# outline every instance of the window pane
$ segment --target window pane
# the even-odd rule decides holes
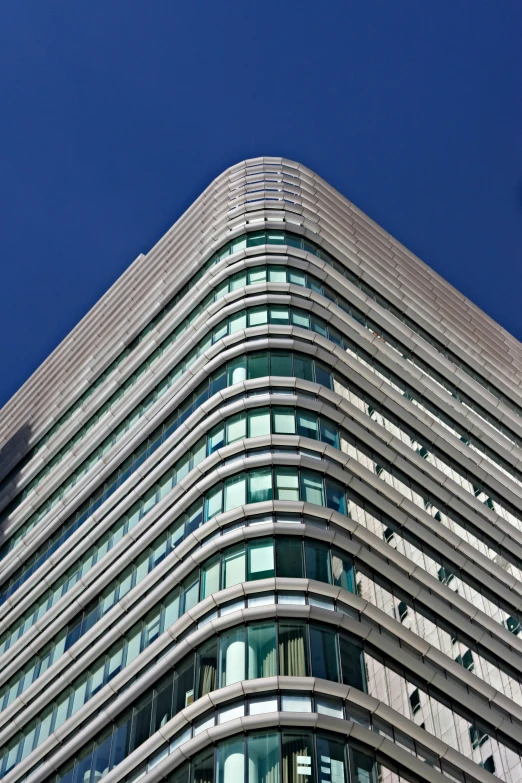
[[[280,283],[286,283],[286,267],[282,266],[268,265],[268,278],[269,282]]]
[[[315,366],[315,379],[317,383],[326,387],[330,389],[332,388],[332,378],[330,370],[320,363],[316,361]]]
[[[251,679],[275,676],[277,675],[276,657],[276,627],[275,623],[261,625],[257,623],[247,628],[248,648],[248,678]]]
[[[303,246],[303,242],[302,238],[297,235],[293,234],[285,233],[286,240],[286,244],[289,246],[299,248],[301,249]]]
[[[335,585],[339,586],[348,591],[354,592],[354,588],[353,565],[351,560],[337,549],[332,552],[332,561],[333,581]]]
[[[295,377],[309,381],[314,381],[313,363],[311,359],[303,355],[294,356],[294,373]]]
[[[215,592],[219,591],[220,559],[218,555],[203,566],[201,572],[201,598],[204,599]]]
[[[313,747],[312,738],[309,733],[299,732],[283,732],[282,741],[282,751],[283,783],[315,783],[315,767],[313,759]]]
[[[336,641],[336,635],[334,631],[316,626],[310,625],[310,644],[311,654],[312,676],[337,682],[339,678],[338,673],[338,667]]]
[[[245,741],[242,736],[219,744],[217,749],[216,760],[217,783],[244,783],[245,773]]]
[[[266,267],[257,267],[249,270],[248,275],[249,284],[253,284],[262,282],[266,282],[267,272]]]
[[[242,505],[246,504],[246,479],[245,474],[240,474],[226,480],[224,491],[224,510],[227,511]]]
[[[212,335],[212,339],[214,343],[226,336],[228,333],[228,322],[225,320],[216,327],[214,329]]]
[[[198,651],[196,665],[196,671],[198,679],[197,694],[198,699],[217,688],[217,639],[212,639]]]
[[[289,312],[288,307],[284,306],[274,305],[270,305],[270,323],[278,325],[284,325],[289,324]]]
[[[352,750],[352,774],[351,776],[353,783],[375,783],[376,779],[375,761],[372,757],[358,750]]]
[[[206,519],[211,519],[215,514],[221,513],[222,507],[222,496],[223,494],[222,485],[219,485],[208,492],[206,500]]]
[[[247,283],[247,279],[246,272],[242,272],[232,277],[230,283],[230,291],[234,291],[245,286]]]
[[[264,231],[260,231],[256,232],[250,233],[247,236],[247,247],[257,246],[265,244],[265,239],[266,235]]]
[[[305,636],[306,628],[306,624],[296,621],[281,621],[279,624],[279,666],[281,675],[292,676],[307,676],[306,653]]]
[[[289,352],[273,351],[270,357],[270,375],[288,377],[292,376],[292,356]]]
[[[176,714],[194,701],[194,656],[189,656],[189,660],[181,664],[175,675],[173,714]]]
[[[305,541],[305,553],[306,575],[307,578],[327,583],[331,582],[329,562],[329,550],[327,546],[319,542],[315,542]]]
[[[254,327],[254,326],[267,324],[268,320],[268,315],[266,306],[252,308],[248,312],[248,323],[249,327]]]
[[[299,270],[289,267],[287,271],[288,275],[288,282],[297,285],[304,287],[306,286],[306,278],[305,273]]]
[[[267,233],[267,240],[266,240],[268,244],[284,244],[285,236],[283,231],[275,230],[268,230]]]
[[[273,539],[260,539],[262,540],[253,541],[248,544],[248,580],[262,579],[274,576],[274,544]]]
[[[274,433],[279,434],[295,434],[295,420],[294,409],[290,408],[274,408],[273,411]]]
[[[327,420],[321,419],[321,440],[335,447],[335,448],[339,448],[338,427],[334,423]]]
[[[345,488],[342,485],[335,481],[326,477],[325,481],[326,493],[326,503],[327,507],[339,512],[339,513],[346,514]]]
[[[248,375],[249,379],[264,377],[269,375],[269,354],[265,352],[263,353],[259,353],[253,354],[248,357]]]
[[[220,688],[245,679],[245,634],[246,630],[243,626],[227,632],[221,636],[220,645]]]
[[[362,691],[366,691],[363,675],[363,660],[361,648],[351,641],[344,635],[340,635],[340,652],[342,676],[343,684],[352,686]]]
[[[279,783],[279,733],[273,733],[271,734],[260,734],[248,736],[248,783]]]
[[[320,334],[325,337],[327,337],[327,332],[326,325],[322,318],[317,317],[319,316],[311,315],[311,322],[312,330]]]
[[[309,315],[306,311],[294,309],[292,312],[292,324],[299,327],[306,329],[310,329],[310,322]]]
[[[238,548],[234,547],[226,551],[223,555],[223,589],[245,581],[245,548],[243,544]]]
[[[297,430],[299,435],[313,439],[318,439],[318,418],[316,413],[305,411],[300,408],[297,412]]]
[[[228,384],[229,386],[240,382],[246,380],[246,357],[242,356],[229,362],[227,367],[228,371]]]
[[[235,441],[246,437],[246,413],[241,413],[229,419],[227,423],[227,443],[231,443]]]
[[[192,779],[193,783],[214,783],[214,749],[210,749],[202,752],[196,756],[192,765]]]
[[[270,434],[270,412],[268,408],[262,408],[253,410],[248,413],[249,430],[248,437],[256,437]]]
[[[248,503],[254,503],[272,499],[272,473],[270,467],[255,471],[248,472],[249,489],[248,498]]]
[[[296,468],[287,468],[279,466],[274,467],[275,485],[276,490],[275,495],[276,499],[281,500],[288,500],[295,501],[299,500],[298,474]]]
[[[138,747],[150,736],[152,705],[152,698],[149,696],[147,703],[136,709],[133,720],[133,730],[134,734],[133,739],[133,749]]]
[[[321,474],[306,470],[301,470],[301,487],[302,499],[303,501],[319,505],[324,505],[323,488],[323,482]]]
[[[229,333],[231,334],[246,328],[247,323],[246,318],[246,311],[242,311],[233,315],[229,319]]]
[[[297,537],[276,537],[276,573],[277,577],[304,578],[304,572],[302,546],[302,540]]]
[[[319,762],[319,779],[320,783],[346,783],[347,779],[347,767],[345,757],[345,743],[336,740],[318,735],[317,738],[317,751]]]
[[[237,252],[242,249],[246,248],[247,244],[247,237],[241,237],[235,239],[231,241],[230,246],[230,252],[233,253]]]

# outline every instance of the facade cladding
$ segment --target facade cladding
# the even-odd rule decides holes
[[[354,783],[522,781],[522,347],[518,342],[319,177],[301,165],[276,157],[243,161],[217,178],[154,248],[135,262],[4,408],[0,422],[0,776],[3,782],[58,783],[157,783]]]

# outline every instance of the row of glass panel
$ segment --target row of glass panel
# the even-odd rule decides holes
[[[21,495],[17,496],[0,516],[0,520],[5,518],[49,472],[78,442],[83,436],[99,419],[107,411],[120,399],[122,395],[151,365],[160,356],[172,345],[208,304],[213,299],[226,293],[223,287],[207,297],[154,352],[113,395],[104,405],[53,458],[51,462],[35,477]],[[312,276],[284,267],[268,267],[268,277],[270,281],[277,282],[289,281],[298,284],[308,285],[326,295],[371,331],[377,333],[406,358],[406,349],[390,336],[381,330],[376,332],[379,328],[348,302],[323,286]],[[123,423],[75,472],[55,494],[58,499],[79,480],[81,476],[95,464],[127,429]],[[238,279],[225,282],[227,290],[236,284],[255,283],[267,278],[267,267],[263,267],[242,273]],[[430,366],[415,358],[409,357],[411,361],[436,378],[440,385],[447,389],[455,396],[458,392],[452,385],[447,383],[442,376],[438,376]],[[240,328],[245,328],[246,324],[241,327],[233,320],[228,329],[223,324],[214,331],[214,340]],[[308,325],[298,319],[295,324],[318,331],[326,336],[325,325],[318,320],[316,324]],[[341,334],[330,326],[329,339],[344,347]],[[275,313],[271,323],[289,323],[289,319],[281,320]],[[257,318],[254,314],[248,326],[258,325]],[[208,347],[208,339],[204,339],[199,352]],[[40,513],[46,513],[52,506],[45,505]],[[134,424],[135,419],[130,415],[127,420]],[[468,404],[475,404],[470,400],[460,400]],[[258,323],[267,323],[266,319]]]
[[[415,684],[407,673],[397,673],[372,654],[364,653],[364,667],[361,644],[343,631],[338,631],[331,626],[288,619],[275,622],[258,622],[233,628],[208,641],[183,659],[151,689],[136,700],[135,705],[103,732],[104,737],[117,735],[124,740],[124,757],[134,750],[179,712],[198,698],[216,689],[246,679],[282,675],[299,677],[312,676],[343,683],[370,693],[412,720],[423,710],[423,728],[470,758],[480,761],[480,754],[473,753],[487,744],[485,752],[495,758],[497,771],[503,780],[510,780],[509,771],[520,763],[519,755],[486,730],[485,725],[462,717],[462,707],[442,698],[424,683]],[[4,774],[18,762],[23,749],[15,750],[14,739],[6,751],[0,774]],[[42,728],[37,724],[33,729],[37,737]],[[307,711],[300,705],[296,710]]]
[[[273,410],[271,420],[268,408],[258,409],[232,417],[225,423],[216,426],[206,439],[201,440],[163,477],[136,503],[128,514],[116,521],[108,532],[102,536],[101,540],[84,554],[80,562],[75,564],[54,589],[50,589],[40,600],[37,605],[30,610],[8,631],[3,636],[1,649],[5,650],[61,596],[147,513],[194,467],[217,448],[236,439],[275,432],[297,433],[320,439],[337,447],[341,438],[341,448],[356,458],[393,486],[422,507],[428,509],[441,521],[478,549],[491,557],[498,555],[459,523],[432,505],[425,495],[413,494],[408,478],[385,470],[376,460],[370,461],[368,448],[362,453],[356,448],[357,442],[343,430],[340,436],[337,425],[331,421],[307,411],[278,407]],[[165,537],[153,547],[156,554],[151,557],[151,565],[145,556],[135,573],[145,575],[158,561],[159,553],[164,552]],[[512,630],[517,631],[519,627],[517,621]]]
[[[275,407],[270,414],[269,408],[261,408],[237,415],[218,425],[186,454],[136,502],[129,512],[113,523],[112,527],[102,536],[98,544],[92,546],[62,579],[56,587],[45,594],[37,604],[4,633],[1,642],[3,651],[15,641],[56,601],[63,595],[111,548],[180,481],[209,454],[224,444],[240,438],[276,432],[295,432],[311,437],[318,437],[335,446],[340,445],[343,451],[354,452],[357,441],[330,420],[308,411],[286,407]],[[204,521],[199,502],[189,512],[186,520],[176,520],[168,531],[162,533],[146,552],[142,554],[134,565],[128,566],[115,583],[124,582],[127,591],[131,589],[164,558],[167,552]],[[397,477],[367,458],[368,449],[363,454],[355,456],[378,475],[415,501],[423,508],[430,507],[423,495],[413,496],[408,477]],[[89,613],[89,618],[84,627],[91,627],[112,604],[116,600],[113,588],[109,585]],[[483,543],[456,523],[452,525],[463,536],[468,532],[468,539],[481,551],[487,549]],[[520,628],[518,621],[505,613],[498,621],[506,623],[515,634]],[[450,525],[454,520],[431,507],[438,520]],[[491,607],[481,598],[481,604],[488,614],[498,615],[498,606]],[[289,496],[287,488],[287,498],[298,499],[298,493],[295,489]],[[277,497],[283,498],[278,484],[282,479],[276,479]],[[231,490],[227,488],[227,503],[230,495]]]
[[[349,556],[320,542],[296,537],[276,537],[275,542],[272,538],[256,540],[227,548],[207,561],[185,578],[182,585],[176,588],[154,608],[150,610],[145,620],[139,623],[73,683],[55,704],[47,707],[41,722],[47,728],[38,731],[36,723],[29,733],[29,743],[35,731],[34,741],[40,743],[118,673],[180,616],[204,599],[218,591],[247,581],[275,577],[307,578],[336,585],[353,592],[354,580],[353,562]],[[69,635],[60,634],[55,659],[76,642],[80,635],[79,628],[83,632],[93,625],[92,612],[81,617],[81,627],[74,623]],[[31,681],[31,675],[38,676],[43,672],[37,660],[32,670],[26,671],[24,680],[11,681],[9,689],[2,688],[3,707],[7,706]],[[117,580],[103,593],[111,605],[129,591],[129,578],[123,573],[121,582]],[[506,676],[498,684],[511,696],[515,687],[520,691],[520,685]],[[368,593],[367,580],[358,578],[358,594]],[[401,622],[409,612],[405,604],[402,609]],[[458,662],[470,669],[465,658]],[[371,595],[372,603],[379,605],[375,595]],[[483,673],[481,668],[475,672],[479,677]],[[481,656],[477,656],[478,664],[482,664]],[[45,659],[46,666],[51,664]]]
[[[520,408],[438,341],[428,332],[394,306],[326,252],[313,243],[297,235],[286,232],[271,231],[246,234],[226,244],[222,249],[211,256],[208,260],[140,333],[62,416],[32,449],[9,475],[0,484],[0,490],[28,462],[99,386],[179,302],[193,286],[208,270],[212,266],[230,255],[246,248],[267,244],[281,244],[306,250],[324,260],[395,316],[404,322],[415,332],[447,358],[462,369],[519,414],[522,415]],[[211,292],[183,324],[186,324],[177,335],[178,336],[189,326],[210,303],[231,290],[268,279],[261,272],[252,270],[248,280],[240,277],[231,282],[225,281],[215,293]],[[306,281],[302,272],[293,269],[288,276],[280,271],[269,273],[269,282],[289,282],[299,285],[304,285],[327,296],[333,290],[323,285],[312,275],[307,275]],[[381,329],[372,322],[362,321],[367,317],[351,306],[353,310],[350,314],[370,329]],[[337,295],[333,300],[339,304]]]
[[[332,388],[332,374],[324,364],[304,354],[293,352],[272,351],[259,353],[255,352],[228,362],[198,387],[197,394],[187,400],[169,417],[170,425],[166,430],[162,423],[159,428],[160,433],[145,450],[142,446],[137,450],[138,460],[132,454],[105,482],[103,486],[95,491],[70,518],[63,522],[59,529],[9,577],[8,585],[0,594],[0,605],[11,595],[84,523],[99,506],[113,494],[116,490],[186,419],[196,409],[207,399],[223,389],[249,378],[263,377],[267,374],[301,378]],[[36,521],[29,519],[15,534],[19,540]],[[162,383],[168,380],[168,376]]]
[[[276,731],[252,733],[247,736],[241,734],[230,739],[211,746],[168,776],[169,783],[313,783],[376,783],[381,780],[381,765],[376,762],[372,749],[362,749],[352,741],[348,744],[345,737],[332,734],[314,733],[297,729],[288,729],[280,733]],[[80,783],[99,780],[118,764],[122,751],[118,735],[108,737],[94,749],[71,762],[52,779],[50,783]],[[293,707],[296,703],[291,694],[273,695],[258,700],[252,699],[241,705],[243,714],[261,714]],[[223,709],[215,718],[219,721],[228,716]]]
[[[255,321],[257,323],[266,322],[268,318],[279,323],[290,322],[318,331],[327,336],[335,342],[340,342],[344,348],[348,350],[342,337],[337,331],[334,335],[331,327],[327,327],[325,322],[298,308],[290,308],[275,306],[268,308],[254,308],[248,311],[249,326]],[[52,506],[60,500],[64,490],[63,486],[57,489],[40,510],[34,513],[30,518],[15,534],[3,549],[7,549],[13,546]],[[242,329],[247,326],[247,312],[243,311],[227,319],[214,330],[213,337],[208,339],[219,339],[231,330]],[[496,509],[506,520],[522,529],[522,522],[504,507],[497,503],[493,506],[493,501],[484,493],[485,501]],[[24,569],[32,574],[46,559],[37,553],[20,569],[22,574]],[[55,534],[46,546],[53,551],[63,542],[63,537]],[[482,491],[469,481],[463,480],[467,483],[466,489],[474,494],[478,491]],[[103,443],[93,454],[104,454],[106,450]],[[16,574],[11,579],[11,584],[15,584],[17,589],[19,579]],[[192,351],[199,355],[199,351],[209,346],[205,344],[204,348],[200,346]],[[68,481],[73,480],[75,475],[85,469],[81,466]],[[108,440],[112,446],[115,433],[111,433]],[[388,373],[383,378],[389,382]],[[119,429],[127,426],[124,421]],[[0,604],[3,598],[0,594]],[[144,410],[149,406],[143,405]],[[132,413],[128,419],[132,419]]]

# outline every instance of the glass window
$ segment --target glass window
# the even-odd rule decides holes
[[[248,746],[248,783],[279,783],[280,776],[279,773],[279,733],[252,734],[247,738]]]
[[[246,316],[246,312],[244,310],[230,316],[229,321],[229,333],[231,334],[246,328],[247,322]]]
[[[358,750],[352,749],[351,753],[352,757],[352,773],[351,778],[354,783],[376,783],[376,776],[375,763],[373,758]]]
[[[248,580],[252,580],[268,578],[274,576],[274,543],[273,539],[259,539],[248,544]]]
[[[311,658],[312,676],[336,682],[339,680],[337,655],[336,633],[326,628],[310,625],[310,640]]]
[[[292,676],[307,676],[306,647],[305,641],[306,625],[298,621],[280,621],[279,626],[279,667],[281,675]]]
[[[247,244],[247,237],[243,236],[230,241],[230,250],[231,254],[235,253],[242,249],[246,248]]]
[[[301,271],[294,268],[288,267],[287,273],[288,275],[288,282],[297,285],[304,287],[306,286],[306,277],[305,273]]]
[[[218,485],[218,486],[210,490],[206,498],[206,519],[209,519],[222,511],[222,497],[223,493],[222,489],[222,485]]]
[[[303,355],[294,356],[294,377],[313,382],[314,381],[313,360]]]
[[[135,709],[133,720],[133,741],[132,745],[134,749],[140,746],[143,742],[149,738],[151,726],[152,703],[152,699],[149,695],[145,704]]]
[[[303,245],[303,241],[301,237],[293,234],[286,233],[285,235],[286,243],[288,246],[302,249]]]
[[[224,487],[224,510],[227,511],[242,505],[246,504],[246,479],[245,474],[240,474],[226,479]]]
[[[265,282],[267,277],[267,272],[266,267],[257,267],[249,270],[248,275],[249,284],[252,285],[258,283]]]
[[[196,668],[196,673],[198,678],[197,693],[197,698],[200,698],[210,692],[217,688],[217,639],[214,638],[200,648],[197,655]]]
[[[216,556],[206,563],[201,570],[201,598],[203,599],[216,592],[219,591],[220,561],[219,556]]]
[[[260,232],[255,232],[247,234],[247,247],[257,246],[265,244],[266,236],[265,231],[258,231]]]
[[[338,429],[337,425],[333,422],[321,418],[321,440],[335,447],[335,448],[339,448],[339,442]]]
[[[220,687],[224,687],[245,679],[245,627],[235,628],[222,634],[220,641]]]
[[[174,686],[173,678],[158,690],[155,696],[155,707],[153,723],[153,733],[166,724],[171,718],[172,714],[173,684]]]
[[[273,351],[270,356],[270,375],[288,377],[292,376],[292,356],[290,352],[277,351]]]
[[[331,583],[329,556],[329,548],[324,544],[320,542],[313,542],[305,539],[305,553],[306,575],[307,578],[326,583]]]
[[[319,505],[324,505],[323,486],[323,481],[321,475],[312,471],[306,470],[301,470],[301,489],[302,499],[307,502]]]
[[[268,278],[269,282],[278,283],[286,283],[286,267],[282,266],[269,265],[268,270]]]
[[[332,389],[332,378],[330,370],[321,363],[316,360],[315,367],[315,379],[317,383],[326,387],[326,388]]]
[[[225,320],[219,324],[214,329],[212,335],[213,344],[214,343],[226,336],[228,333],[228,322]]]
[[[255,326],[267,324],[268,320],[267,306],[261,306],[253,308],[248,311],[248,323],[249,327],[255,327]]]
[[[344,635],[340,635],[340,653],[342,676],[343,684],[352,686],[362,691],[366,690],[363,677],[363,669],[362,650],[355,643],[351,641]]]
[[[273,408],[273,413],[274,433],[279,434],[295,434],[295,417],[293,408],[277,408]]]
[[[270,434],[270,412],[269,408],[260,408],[249,411],[248,416],[248,437],[252,438]]]
[[[246,272],[242,272],[235,275],[231,278],[230,285],[230,291],[234,291],[239,289],[247,285],[247,276]]]
[[[310,329],[310,321],[309,314],[305,310],[297,309],[292,309],[292,324],[299,327],[306,329]]]
[[[231,443],[235,441],[246,437],[246,413],[242,413],[230,418],[227,423],[227,443]]]
[[[206,749],[196,756],[192,765],[192,783],[214,783],[214,749]]]
[[[278,577],[299,578],[304,578],[304,571],[302,547],[302,538],[285,536],[276,538],[276,574]]]
[[[267,230],[267,244],[276,244],[280,245],[284,244],[285,240],[285,235],[283,231],[273,230]]]
[[[277,325],[284,325],[289,324],[289,310],[287,306],[271,305],[270,308],[270,323]]]
[[[302,410],[303,409],[298,409],[297,414],[297,431],[299,435],[313,439],[318,439],[319,431],[318,418],[316,413]]]
[[[241,356],[229,362],[227,366],[228,374],[228,385],[230,386],[234,384],[242,382],[246,379],[246,356]]]
[[[276,653],[276,626],[274,622],[267,624],[255,624],[247,628],[248,650],[248,678],[253,679],[273,676],[277,676]]]
[[[223,577],[222,575],[223,588],[227,588],[245,581],[245,548],[243,544],[238,547],[234,547],[226,551],[223,555]]]
[[[269,356],[267,352],[251,354],[248,358],[248,378],[251,379],[268,376],[269,374]]]
[[[332,550],[332,561],[333,583],[350,592],[354,592],[354,583],[353,564],[347,555],[343,554],[340,550]]]
[[[245,775],[245,739],[242,736],[223,742],[218,745],[216,756],[216,771],[217,783],[244,783]]]
[[[248,492],[248,502],[253,503],[260,502],[272,499],[272,473],[270,467],[258,470],[248,472],[248,481],[249,485]]]
[[[343,486],[337,482],[327,477],[325,478],[326,498],[326,506],[342,514],[346,514],[346,507],[345,490]]]
[[[183,612],[187,612],[198,603],[199,589],[199,578],[191,575],[184,581],[182,586],[183,598]]]
[[[175,715],[194,701],[194,656],[189,656],[186,662],[181,664],[175,673],[173,713]]]
[[[317,754],[320,761],[319,768],[319,779],[320,783],[346,783],[347,779],[347,767],[345,757],[345,744],[330,737],[325,737],[318,735],[316,740],[317,744]],[[342,719],[342,707],[340,716]]]
[[[279,500],[288,500],[295,501],[299,500],[298,474],[296,468],[287,468],[280,466],[276,466],[274,469],[275,483],[275,497]]]
[[[282,735],[282,753],[283,783],[315,783],[315,766],[313,758],[313,745],[311,733],[305,732],[288,732],[284,731]]]

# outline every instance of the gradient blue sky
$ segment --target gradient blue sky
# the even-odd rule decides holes
[[[141,251],[146,253],[211,180],[230,164],[259,155],[283,155],[313,168],[520,339],[522,335],[522,0],[345,0],[341,2],[220,0],[185,3],[174,0],[5,0],[0,19],[0,213],[1,241],[0,326],[1,344],[0,405],[7,400]]]

